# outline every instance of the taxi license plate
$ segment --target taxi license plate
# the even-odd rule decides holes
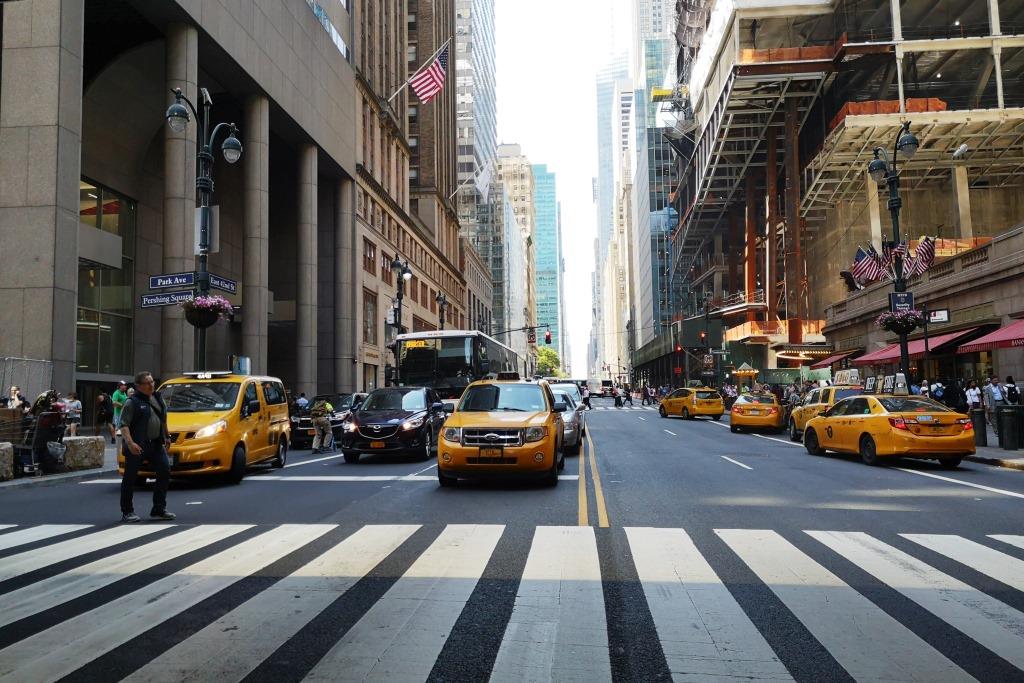
[[[374,449],[378,449],[385,448],[385,444],[386,445],[384,441],[371,441],[370,446],[370,447]]]
[[[311,436],[315,435],[315,430],[313,429],[309,429],[308,431],[307,429],[307,434]]]
[[[486,457],[501,458],[503,454],[502,448],[496,448],[493,447],[489,448],[480,448],[480,457]]]
[[[757,410],[754,410],[750,411],[750,413],[751,415],[758,416],[761,414],[761,411]]]

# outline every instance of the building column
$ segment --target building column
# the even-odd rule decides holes
[[[959,226],[959,232],[958,237],[962,239],[968,239],[973,237],[973,228],[971,214],[971,208],[969,182],[967,172],[967,167],[963,165],[954,166],[953,174],[954,198],[958,212]]]
[[[768,131],[766,170],[766,189],[765,193],[766,203],[765,213],[767,218],[766,245],[765,287],[767,306],[767,321],[772,322],[777,321],[777,306],[778,298],[776,293],[777,271],[777,228],[779,221],[779,216],[777,207],[778,197],[777,156],[777,134],[770,125]]]
[[[296,343],[297,347],[296,376],[296,391],[312,396],[316,394],[317,346],[317,200],[318,148],[313,144],[304,144],[299,151],[298,193],[297,200],[297,252]]]
[[[882,248],[883,241],[878,191],[878,185],[868,172],[864,171],[864,176],[865,198],[868,211],[870,230],[870,240],[873,247],[881,254]]]
[[[199,123],[192,120],[182,133],[177,133],[164,125],[163,268],[165,273],[192,272],[195,268],[194,245],[196,194],[196,145]],[[198,34],[196,28],[186,24],[174,23],[168,26],[166,40],[166,85],[169,91],[178,87],[194,104],[197,100],[198,56]],[[161,373],[163,377],[173,376],[191,368],[194,362],[195,329],[185,321],[182,309],[178,306],[166,306],[162,308]],[[168,94],[168,103],[173,102],[173,96]]]
[[[335,247],[334,314],[335,365],[334,374],[335,387],[342,391],[357,391],[356,362],[357,337],[361,331],[356,323],[357,281],[359,270],[355,262],[358,252],[356,248],[357,233],[354,203],[355,182],[349,178],[341,178],[336,185]]]
[[[801,280],[803,275],[802,256],[802,232],[800,228],[800,181],[798,131],[798,116],[797,99],[789,98],[786,103],[785,121],[786,169],[785,212],[787,234],[786,245],[787,256],[786,267],[787,314],[790,343],[802,343],[801,304]]]
[[[83,12],[80,0],[31,0],[4,5],[0,91],[0,292],[0,355],[52,360],[52,387],[63,391],[74,390],[78,262],[78,233],[82,86]],[[51,387],[31,387],[37,392]]]
[[[748,173],[745,182],[745,226],[744,247],[745,297],[747,302],[751,302],[757,289],[757,224],[758,204],[756,199],[758,176],[754,173]],[[748,309],[746,318],[750,321],[756,320],[756,312],[752,309]]]
[[[729,296],[736,294],[741,288],[739,273],[739,259],[741,251],[740,238],[740,214],[736,207],[732,207],[728,212],[728,252],[727,256]]]
[[[242,342],[243,354],[251,359],[252,372],[266,375],[268,364],[269,267],[269,99],[263,95],[250,95],[245,104],[245,155],[243,159],[244,173],[244,232],[243,255],[244,303],[242,329]]]

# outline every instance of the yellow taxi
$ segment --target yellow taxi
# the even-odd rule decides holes
[[[238,375],[227,372],[190,373],[167,381],[159,389],[167,408],[167,421],[172,443],[169,450],[171,477],[184,477],[220,474],[235,483],[242,481],[247,466],[267,461],[275,467],[283,467],[286,463],[291,430],[285,389],[281,381],[273,377]],[[123,455],[119,454],[118,465],[123,474]],[[140,471],[140,476],[155,476],[152,472]]]
[[[691,419],[698,416],[708,416],[716,421],[720,420],[725,411],[723,398],[715,389],[707,387],[678,388],[662,400],[659,409],[660,416],[664,418],[670,415],[678,415],[686,419]]]
[[[938,460],[942,467],[952,469],[958,467],[964,456],[975,453],[973,426],[970,418],[926,397],[900,394],[866,395],[843,398],[820,416],[814,417],[807,423],[803,437],[806,450],[813,455],[821,455],[828,451],[858,454],[867,465],[878,465],[886,457],[908,457]]]
[[[862,394],[863,390],[860,384],[840,384],[832,386],[815,388],[806,394],[801,402],[792,409],[788,422],[788,431],[790,440],[800,442],[805,426],[809,420],[820,415],[837,402],[845,398]]]
[[[556,402],[547,382],[507,381],[488,379],[472,383],[467,387],[458,403],[444,423],[438,445],[438,477],[440,486],[451,486],[460,477],[525,475],[541,477],[550,487],[558,484],[558,472],[566,466],[563,450],[563,413],[568,408],[563,402]]]
[[[740,394],[733,403],[730,412],[730,428],[733,434],[745,429],[770,429],[776,431],[783,429],[784,419],[784,411],[774,394],[767,393],[752,393]]]

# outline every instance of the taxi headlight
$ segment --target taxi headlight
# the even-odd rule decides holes
[[[524,432],[524,442],[533,442],[540,441],[546,438],[547,434],[547,430],[546,427],[529,427]]]
[[[220,420],[216,422],[200,429],[195,432],[194,438],[199,439],[206,438],[225,432],[227,428],[227,422],[223,420]]]
[[[443,430],[443,438],[447,441],[454,443],[461,443],[461,428],[456,428],[450,427]]]
[[[416,429],[420,427],[424,424],[425,416],[420,416],[406,421],[400,426],[404,430],[409,430]]]

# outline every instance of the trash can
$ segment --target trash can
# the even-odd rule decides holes
[[[1020,449],[1021,421],[1021,417],[1020,406],[1012,405],[1005,405],[996,407],[996,417],[999,441],[999,446],[1004,450],[1009,450],[1014,451]]]
[[[975,446],[987,447],[987,426],[985,410],[981,408],[970,409],[970,415],[974,432]]]

